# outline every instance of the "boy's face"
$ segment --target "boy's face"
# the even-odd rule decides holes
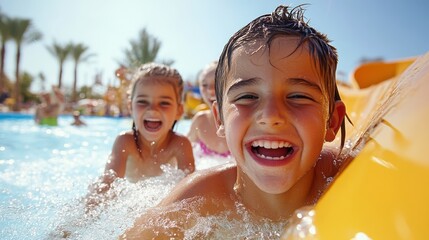
[[[223,94],[223,120],[222,127],[230,150],[237,162],[238,167],[262,190],[268,193],[278,194],[287,191],[305,174],[314,166],[320,154],[326,135],[328,140],[333,140],[329,124],[328,103],[326,95],[322,90],[320,75],[314,67],[309,53],[305,45],[300,47],[294,52],[297,45],[297,38],[287,37],[277,37],[272,43],[270,52],[265,47],[255,51],[259,46],[245,46],[235,50],[232,59],[232,67],[227,79],[225,90]],[[218,111],[215,104],[214,112],[216,119],[220,122]]]
[[[159,140],[161,136],[165,136],[172,126],[175,120],[179,120],[182,113],[182,105],[178,104],[176,94],[172,85],[167,83],[162,83],[156,82],[155,77],[146,77],[136,83],[137,85],[133,96],[130,103],[131,114],[138,130],[147,141],[155,141]]]
[[[199,88],[203,99],[206,104],[210,107],[211,107],[213,102],[216,100],[214,82],[215,84],[215,68],[214,68],[203,74],[202,79],[201,79],[199,84]]]

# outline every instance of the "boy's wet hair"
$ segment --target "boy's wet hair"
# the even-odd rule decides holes
[[[319,71],[322,80],[322,90],[328,94],[327,99],[329,103],[329,113],[333,113],[335,101],[341,100],[336,84],[336,71],[338,59],[336,48],[330,45],[330,40],[323,34],[312,28],[304,18],[304,12],[303,5],[292,8],[288,6],[279,6],[270,14],[263,15],[255,19],[235,33],[229,40],[225,46],[219,58],[218,65],[215,76],[215,83],[216,99],[219,106],[219,110],[220,118],[223,119],[222,108],[222,102],[228,74],[231,69],[231,64],[232,56],[235,50],[243,46],[249,45],[261,40],[266,41],[261,43],[263,47],[269,49],[272,42],[276,37],[283,36],[298,37],[299,41],[296,50],[304,44],[308,47],[314,65]],[[341,130],[341,147],[343,147],[345,139],[345,123],[343,119]]]
[[[151,62],[147,63],[141,65],[135,72],[132,78],[130,86],[128,93],[131,100],[134,95],[136,86],[139,81],[146,77],[159,77],[155,82],[171,84],[175,91],[178,103],[182,103],[183,99],[183,92],[184,86],[182,77],[176,69],[171,67],[167,65]]]

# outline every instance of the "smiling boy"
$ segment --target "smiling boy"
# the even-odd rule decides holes
[[[184,237],[188,229],[196,228],[198,217],[216,216],[227,212],[229,219],[241,219],[241,205],[251,218],[242,221],[256,221],[267,219],[274,221],[286,221],[297,208],[315,203],[328,185],[327,178],[335,176],[338,167],[334,163],[338,151],[324,146],[325,142],[334,140],[339,129],[344,125],[345,107],[338,94],[335,76],[337,61],[337,52],[326,37],[308,25],[303,19],[303,10],[300,6],[293,9],[280,5],[274,12],[257,18],[233,35],[222,52],[216,72],[216,101],[212,108],[216,123],[218,136],[225,137],[232,155],[236,161],[236,165],[226,165],[194,173],[179,184],[170,195],[165,198],[157,208],[136,221],[133,229],[127,231],[123,237],[130,239],[137,237]]]

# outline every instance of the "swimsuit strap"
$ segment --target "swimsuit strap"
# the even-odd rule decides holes
[[[206,144],[201,141],[199,141],[199,144],[201,149],[205,155],[220,155],[218,156],[226,157],[230,155],[230,152],[229,151],[224,153],[220,153],[215,151],[208,148]]]

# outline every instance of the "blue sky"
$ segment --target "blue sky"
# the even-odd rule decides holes
[[[401,1],[397,0],[326,0],[310,1],[248,0],[126,0],[0,0],[0,11],[11,17],[31,18],[35,28],[43,34],[43,40],[23,46],[21,69],[35,76],[42,73],[47,77],[47,84],[56,84],[59,68],[55,58],[46,50],[46,46],[52,44],[54,40],[62,44],[70,42],[81,43],[89,46],[89,53],[96,54],[89,62],[81,64],[79,70],[78,86],[91,84],[96,73],[101,72],[104,84],[118,84],[113,73],[124,56],[123,50],[128,48],[130,39],[136,39],[140,30],[145,28],[162,42],[159,58],[175,60],[174,65],[186,80],[194,80],[199,70],[206,64],[218,57],[224,45],[233,33],[258,16],[271,12],[280,4],[289,4],[293,6],[303,3],[308,3],[306,16],[312,26],[328,35],[339,54],[339,63],[338,70],[346,79],[363,57],[391,60],[421,55],[429,51],[429,33],[427,25],[429,21],[429,3],[424,0]],[[15,47],[12,42],[7,45],[6,73],[13,78]],[[64,65],[63,84],[67,87],[71,87],[73,77],[71,60]],[[36,92],[41,86],[35,82],[33,88]]]

